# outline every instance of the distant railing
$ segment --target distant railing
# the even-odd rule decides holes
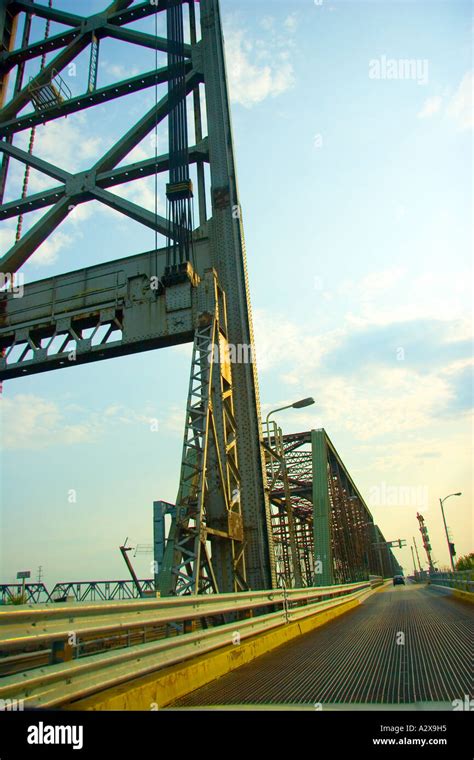
[[[31,77],[28,87],[28,91],[36,111],[43,111],[56,106],[60,106],[65,100],[69,100],[72,95],[71,90],[55,68],[53,69],[49,80],[36,85]]]
[[[467,571],[462,571],[439,573],[430,573],[428,580],[429,585],[430,584],[447,587],[461,590],[469,592],[474,592],[474,571],[469,570]]]
[[[112,580],[109,581],[60,582],[55,585],[51,593],[51,601],[58,601],[58,599],[64,599],[66,601],[73,597],[75,601],[81,602],[86,601],[104,601],[128,599],[137,599],[141,597],[135,584],[132,580]],[[141,591],[141,595],[155,595],[155,585],[153,579],[143,579],[138,581]]]
[[[20,582],[16,584],[0,584],[0,605],[11,604],[20,604],[43,603],[51,601],[49,592],[43,583],[27,583],[23,586]]]
[[[143,579],[138,581],[141,591],[140,595],[133,581],[127,580],[66,582],[57,582],[50,593],[44,583],[26,583],[24,587],[20,584],[0,584],[0,605],[9,604],[38,604],[52,602],[60,602],[75,601],[79,602],[92,601],[104,601],[134,599],[154,595],[155,591],[153,579]]]

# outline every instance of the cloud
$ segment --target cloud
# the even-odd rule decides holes
[[[450,395],[448,385],[444,380],[433,375],[421,377],[412,372],[401,370],[396,372],[386,369],[368,374],[362,382],[355,382],[354,378],[332,377],[330,381],[325,380],[318,389],[317,397],[325,418],[325,427],[332,429],[336,428],[348,431],[358,440],[368,440],[387,436],[393,440],[406,434],[426,428],[432,424],[434,415],[440,406],[448,401]]]
[[[287,16],[285,20],[283,25],[288,31],[293,32],[296,30],[298,21],[297,20],[297,14],[295,13],[291,13],[291,14]]]
[[[257,364],[260,374],[271,373],[272,380],[292,387],[291,396],[313,395],[318,405],[306,414],[302,410],[295,421],[299,429],[323,426],[331,430],[347,431],[359,441],[383,438],[394,440],[408,433],[415,435],[433,425],[439,426],[439,417],[456,418],[468,409],[471,402],[469,365],[473,348],[464,322],[421,319],[379,324],[358,324],[349,318],[337,329],[320,334],[301,324],[287,320],[278,315],[257,310],[254,314]],[[375,274],[367,282],[376,290],[382,290],[388,277]]]
[[[259,370],[263,372],[285,365],[289,368],[284,381],[293,384],[292,375],[295,368],[297,373],[301,367],[309,364],[313,367],[318,365],[325,351],[338,340],[337,332],[324,336],[306,333],[302,329],[300,324],[286,319],[281,315],[276,315],[261,309],[253,309],[257,366]]]
[[[114,79],[121,80],[127,79],[138,75],[141,71],[135,66],[126,66],[122,64],[114,63],[105,60],[100,63],[101,72],[102,71],[114,78]]]
[[[449,103],[447,107],[448,116],[456,122],[459,129],[463,130],[472,128],[474,123],[472,96],[474,85],[474,73],[471,71],[466,73]]]
[[[186,414],[183,406],[173,405],[164,419],[163,418],[162,429],[168,433],[168,434],[182,436],[184,432],[186,418],[185,420]]]
[[[269,31],[273,30],[275,26],[275,18],[271,16],[265,16],[260,20],[260,24],[263,29],[268,32]]]
[[[146,178],[125,184],[117,186],[111,190],[117,195],[131,201],[146,210],[155,212],[155,187],[153,178]],[[157,194],[157,212],[162,215],[166,215],[166,207],[160,194]]]
[[[15,222],[9,220],[4,222],[0,228],[0,255],[4,255],[13,245],[15,241],[16,219]]]
[[[77,113],[65,119],[49,122],[46,126],[38,125],[35,143],[35,155],[70,172],[75,172],[88,169],[95,159],[99,157],[104,147],[103,137],[97,135],[97,129],[94,130],[93,121],[88,119],[84,113]],[[19,147],[23,147],[20,143]]]
[[[111,405],[98,412],[92,412],[73,405],[61,405],[55,402],[33,394],[18,394],[12,397],[5,396],[1,397],[2,427],[2,445],[4,449],[17,450],[40,450],[52,446],[77,444],[94,442],[118,425],[141,425],[150,430],[150,420],[154,419],[151,411],[147,414],[148,409],[139,412],[121,405]]]
[[[62,228],[54,231],[47,240],[38,247],[29,260],[36,267],[48,266],[56,262],[61,252],[70,247],[80,234],[79,230],[72,232],[67,232]],[[14,222],[10,221],[4,224],[0,230],[0,254],[2,255],[8,251],[15,243],[16,219]],[[66,223],[70,223],[74,226],[80,225],[91,213],[90,209],[82,206],[75,208],[70,214]],[[36,214],[28,214],[24,216],[23,225],[23,234],[46,212],[42,211]]]
[[[252,41],[247,32],[231,23],[225,26],[225,45],[230,94],[232,101],[240,104],[248,108],[270,97],[275,97],[290,89],[294,82],[294,73],[292,63],[288,60],[289,51],[281,40],[273,38],[265,40],[260,39]]]
[[[446,404],[440,411],[440,416],[452,416],[461,413],[469,412],[473,407],[474,369],[472,363],[449,374],[450,386],[450,397]]]
[[[58,259],[60,252],[69,247],[74,241],[75,237],[62,231],[56,231],[34,252],[29,261],[34,265],[38,267],[51,265]]]
[[[422,374],[430,372],[436,367],[449,365],[456,361],[470,358],[472,351],[472,344],[469,338],[457,339],[456,326],[445,322],[421,319],[404,322],[396,322],[386,325],[373,325],[355,330],[346,335],[335,349],[327,353],[324,357],[325,371],[340,375],[352,375],[359,371],[364,371],[377,367],[391,367],[394,371],[402,366],[406,366]]]
[[[421,119],[428,118],[439,112],[441,108],[442,102],[441,96],[433,96],[425,100],[421,111],[416,115]]]
[[[430,97],[425,100],[421,109],[416,116],[420,119],[430,118],[443,111],[448,118],[455,123],[459,130],[463,130],[472,129],[474,122],[472,95],[474,87],[474,75],[473,71],[468,71],[465,74],[453,95],[449,98],[443,97],[439,95]]]
[[[397,267],[386,270],[381,270],[377,272],[371,272],[363,277],[359,282],[355,283],[350,280],[344,280],[338,288],[339,295],[348,295],[357,291],[358,298],[369,300],[395,286],[400,280],[406,271],[402,267]]]

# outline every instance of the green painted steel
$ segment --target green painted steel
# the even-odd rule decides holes
[[[315,585],[319,586],[328,586],[334,583],[333,563],[331,545],[330,522],[330,508],[328,478],[328,454],[325,430],[311,430],[312,459],[313,463],[313,513]]]

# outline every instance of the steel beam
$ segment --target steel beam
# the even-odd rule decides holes
[[[52,36],[46,40],[42,40],[22,48],[15,49],[8,53],[4,53],[0,55],[0,62],[3,70],[8,71],[13,67],[19,64],[66,46],[74,40],[80,33],[80,28],[68,30]]]
[[[67,216],[70,210],[70,202],[68,198],[61,198],[54,205],[37,223],[33,225],[19,241],[15,243],[12,247],[0,260],[0,271],[7,273],[14,273],[18,271],[28,259],[60,224]]]
[[[30,88],[50,82],[54,72],[60,73],[69,63],[87,47],[90,42],[90,35],[80,33],[48,64],[16,95],[0,110],[0,123],[13,119],[21,109],[30,102]]]
[[[168,52],[169,44],[167,38],[156,37],[152,35],[108,23],[103,27],[104,36],[108,36],[119,40],[142,46],[147,48],[164,52]],[[190,44],[184,44],[184,54],[190,58],[192,49]]]
[[[124,166],[111,171],[96,174],[96,187],[104,189],[137,179],[141,179],[169,170],[169,155],[165,154],[160,156]],[[25,199],[17,199],[0,206],[0,219],[7,219],[52,205],[66,194],[66,188],[63,184],[35,194],[28,195]],[[5,142],[0,142],[0,151],[5,148],[4,152],[21,161],[32,166],[39,166],[37,159],[26,152],[14,148]],[[204,162],[209,162],[209,155],[206,146],[208,141],[203,141],[200,145],[189,147],[189,163]],[[74,176],[46,162],[40,162],[46,164],[48,171],[41,169],[44,173],[49,173],[52,177],[56,172],[70,178]]]
[[[53,106],[44,111],[38,112],[34,111],[18,118],[7,120],[0,123],[0,137],[10,135],[28,128],[54,120],[99,104],[105,103],[132,93],[138,92],[142,90],[167,81],[169,73],[167,66],[158,69],[97,89],[93,92],[78,96],[70,99],[57,106]],[[192,68],[189,63],[188,69]]]
[[[333,558],[332,554],[330,524],[330,507],[328,485],[328,455],[325,431],[321,430],[311,430],[311,439],[313,466],[313,519],[314,541],[315,575],[315,586],[322,586],[333,585],[334,579]]]
[[[235,345],[254,345],[253,330],[249,305],[250,301],[244,238],[237,183],[220,11],[218,0],[201,0],[202,59],[207,107],[213,208],[210,233],[212,262],[218,274],[219,282],[226,294],[229,342]],[[238,447],[242,481],[242,509],[246,542],[247,580],[251,588],[273,588],[276,583],[270,508],[266,486],[265,462],[261,445],[260,407],[256,366],[254,362],[234,364],[233,375],[236,423],[239,431]]]
[[[17,299],[14,293],[1,294],[5,298],[0,303],[0,348],[4,354],[0,359],[0,379],[7,379],[81,364],[113,357],[192,341],[198,313],[207,301],[191,283],[183,283],[159,292],[159,282],[165,271],[166,248],[90,267],[25,285],[22,297]],[[197,258],[204,271],[210,261],[208,241],[204,239],[196,243]]]
[[[42,3],[35,3],[30,0],[10,0],[10,4],[16,8],[18,12],[25,12],[59,23],[71,26],[80,26],[84,20],[85,17],[75,14],[54,8],[50,8]]]

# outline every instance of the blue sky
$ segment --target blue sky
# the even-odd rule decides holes
[[[467,2],[339,2],[278,2],[222,0],[240,193],[244,219],[263,413],[303,396],[314,395],[318,405],[279,417],[285,432],[325,427],[387,538],[419,538],[416,509],[425,515],[436,559],[444,566],[448,559],[437,498],[458,490],[464,496],[447,502],[446,511],[459,555],[472,551],[472,328],[471,315],[472,99],[471,4]],[[5,382],[1,402],[2,438],[2,581],[13,581],[18,569],[44,567],[45,581],[123,577],[127,575],[117,548],[127,535],[133,543],[151,543],[153,499],[175,501],[191,349],[185,346]],[[78,207],[23,269],[28,281],[152,248],[154,233],[96,204]],[[38,128],[35,153],[72,171],[86,169],[154,103],[154,91],[150,91]],[[155,67],[154,52],[107,41],[100,48],[99,86]],[[373,79],[369,75],[371,61],[416,61],[426,77]],[[103,0],[55,0],[55,6],[87,15],[103,8]],[[129,198],[153,209],[153,180],[122,190]],[[84,91],[88,54],[65,77],[74,95]],[[382,495],[388,487],[420,494],[409,503],[386,504]],[[153,155],[153,144],[146,139],[124,163]],[[23,170],[13,162],[9,200],[17,196]],[[14,225],[4,224],[0,234],[1,253],[10,247]],[[410,548],[396,553],[407,572],[412,570]],[[51,185],[32,171],[31,193]],[[147,555],[135,560],[141,576],[150,576]],[[166,152],[166,130],[159,129],[158,152]],[[136,26],[153,33],[152,17]],[[164,209],[163,177],[159,185],[159,208]],[[14,143],[24,147],[28,134],[23,132]],[[157,419],[158,432],[151,432],[150,421]],[[28,65],[27,76],[35,72],[35,63]]]

